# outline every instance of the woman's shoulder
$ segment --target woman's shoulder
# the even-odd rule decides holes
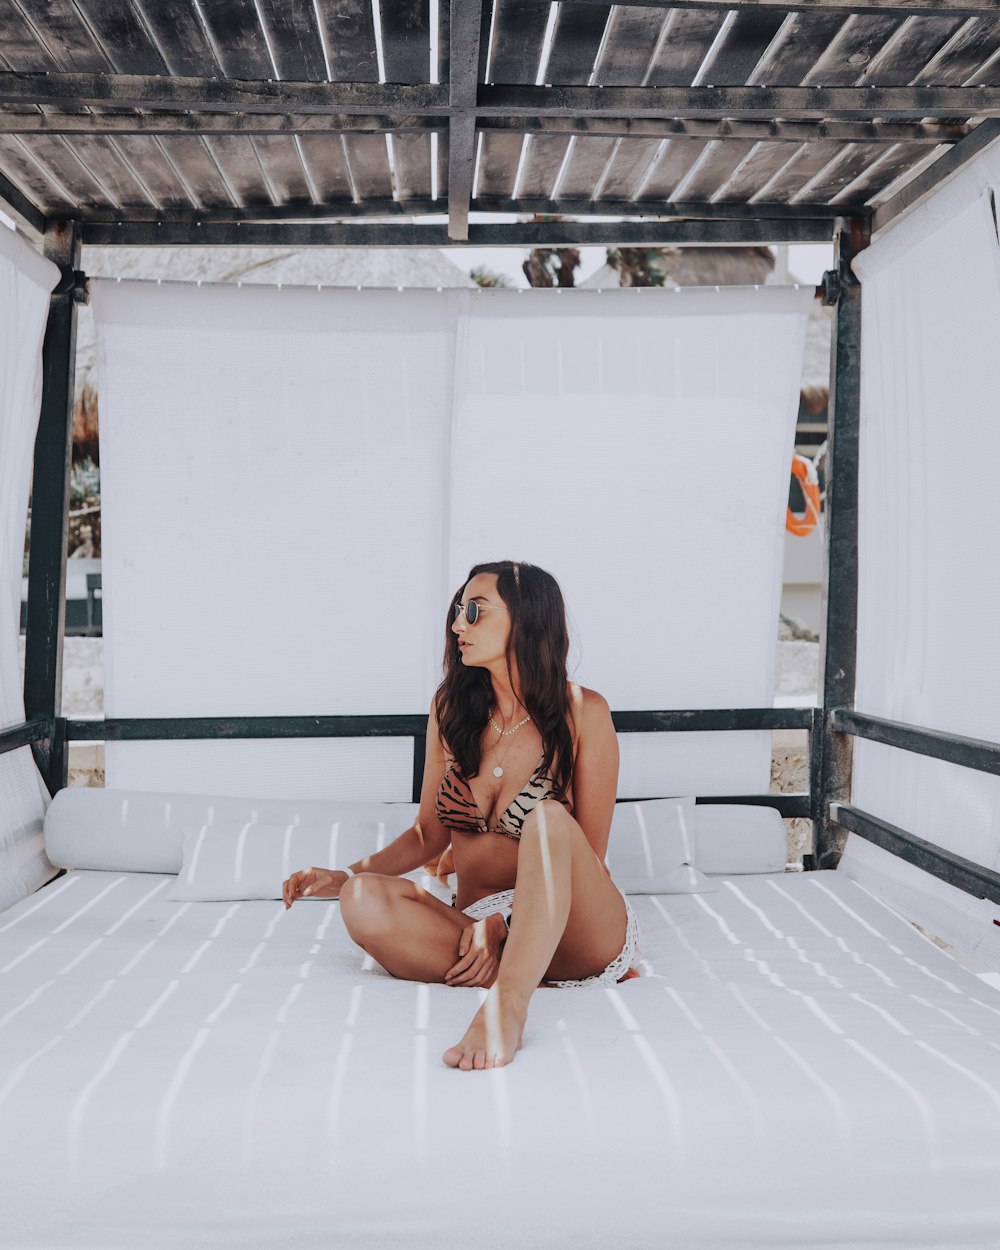
[[[574,682],[569,682],[569,702],[573,720],[578,734],[596,726],[606,723],[610,719],[611,711],[607,699],[597,691],[580,685]]]

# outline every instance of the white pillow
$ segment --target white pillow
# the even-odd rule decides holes
[[[616,804],[611,827],[608,853],[606,859],[615,883],[625,894],[655,894],[711,892],[718,888],[694,866],[695,830],[695,798],[687,796]]]
[[[764,805],[703,803],[696,806],[695,837],[695,861],[699,869],[706,873],[732,875],[742,874],[785,873],[787,857],[787,835],[783,819],[775,808]]]
[[[172,900],[222,901],[256,899],[281,899],[283,881],[294,872],[308,867],[343,867],[378,849],[400,831],[387,832],[385,824],[372,820],[353,820],[320,824],[267,824],[251,821],[190,826],[184,830],[183,861],[177,880],[168,896]]]

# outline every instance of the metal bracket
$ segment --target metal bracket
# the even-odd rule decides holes
[[[74,302],[78,304],[89,304],[90,300],[89,285],[89,279],[85,272],[75,269],[73,270],[63,270],[59,281],[54,289],[52,294],[71,294]]]
[[[828,270],[824,274],[820,284],[817,288],[817,296],[823,306],[830,307],[835,306],[839,301],[843,287],[841,275],[838,270]]]

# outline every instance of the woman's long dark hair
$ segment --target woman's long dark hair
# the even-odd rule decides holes
[[[511,628],[506,649],[507,672],[513,683],[510,660],[513,655],[520,683],[514,693],[530,715],[543,741],[542,771],[551,777],[559,798],[565,797],[573,775],[572,736],[566,719],[570,713],[567,672],[568,636],[565,607],[559,585],[549,572],[531,564],[502,561],[475,565],[452,599],[447,616],[443,680],[435,695],[435,711],[441,736],[465,778],[477,776],[481,763],[481,739],[494,705],[492,682],[488,669],[463,665],[452,629],[454,604],[461,602],[462,591],[469,580],[480,573],[496,574],[498,593],[510,612]]]

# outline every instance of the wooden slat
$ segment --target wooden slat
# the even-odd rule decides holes
[[[118,149],[148,189],[155,203],[165,208],[182,208],[193,207],[187,189],[168,159],[159,141],[154,136],[118,136],[114,141]]]
[[[830,140],[803,144],[791,155],[787,164],[766,192],[767,201],[777,203],[788,203],[797,192],[828,163],[833,159],[840,149],[841,145]],[[810,202],[816,202],[810,197]]]
[[[646,73],[664,27],[671,21],[671,15],[652,9],[616,6],[612,11],[607,41],[595,70],[595,83],[602,85],[638,86],[643,84]]]
[[[275,74],[263,32],[252,4],[246,3],[233,4],[231,0],[200,0],[200,8],[226,75],[234,79],[253,80],[273,78]]]
[[[919,72],[945,45],[963,24],[963,18],[915,18],[905,22],[891,45],[873,59],[858,81],[858,85],[893,85],[900,82],[910,83]]]
[[[756,81],[763,84],[778,86],[797,86],[802,84],[839,33],[848,19],[846,15],[801,13],[792,14],[783,28],[780,39],[774,43],[758,66]]]
[[[851,183],[881,155],[883,150],[866,144],[852,144],[841,147],[841,159],[817,182],[811,183],[805,197],[814,202],[829,202],[841,191]]]
[[[251,139],[243,136],[214,136],[205,140],[206,146],[214,158],[225,181],[232,192],[237,205],[272,204],[273,200],[269,192]]]
[[[715,85],[745,84],[749,81],[754,70],[767,51],[786,18],[785,13],[763,10],[744,10],[737,13],[733,22],[702,72],[701,81]]]
[[[193,0],[170,0],[169,4],[158,3],[146,4],[143,9],[147,25],[171,74],[185,76],[211,77],[222,72],[203,27],[196,14]]]
[[[561,198],[589,198],[614,151],[617,139],[582,137],[576,140],[557,192]]]
[[[450,77],[450,48],[451,36],[450,3],[438,3],[438,82],[443,83],[448,82]],[[485,56],[489,29],[488,16],[489,4],[483,3],[483,21],[485,25],[485,32],[481,25],[480,60]],[[483,81],[483,74],[478,74],[479,81]]]
[[[328,203],[351,200],[351,188],[340,138],[332,135],[305,134],[299,137],[299,145],[310,177],[321,203]]]
[[[230,208],[234,201],[225,181],[221,175],[214,157],[203,138],[178,136],[160,139],[164,149],[186,183],[191,188],[199,206],[209,208]]]
[[[106,207],[109,201],[107,192],[93,177],[87,167],[78,160],[66,140],[57,137],[31,136],[23,140],[25,148],[44,166],[49,169],[72,196],[78,206],[87,208]]]
[[[371,0],[316,0],[330,67],[331,80],[349,82],[377,82],[379,77]]]
[[[960,85],[971,78],[980,67],[989,61],[1000,45],[1000,19],[979,18],[966,21],[946,47],[914,76],[914,85]],[[977,82],[987,82],[987,79],[973,78]]]
[[[384,136],[372,135],[349,135],[344,138],[352,178],[358,195],[361,200],[370,198],[383,199],[391,197],[392,188],[387,149]]]
[[[648,73],[648,86],[690,86],[725,19],[724,12],[676,11],[666,36]]]
[[[708,144],[698,140],[669,141],[644,187],[640,199],[641,204],[651,201],[668,199]]]
[[[496,134],[484,133],[480,158],[478,181],[474,190],[483,195],[511,196],[522,145],[522,136],[514,134]]]
[[[430,31],[430,0],[395,0],[380,6],[383,53],[387,82],[414,84],[429,80]],[[449,10],[448,0],[443,0],[440,9]]]
[[[278,204],[309,204],[313,202],[306,174],[293,137],[289,136],[257,136],[252,141],[259,162],[274,193],[274,197]]]
[[[96,73],[105,72],[113,68],[107,56],[90,35],[71,0],[36,0],[27,9],[28,15],[54,57],[62,62],[66,70],[85,73]]]
[[[535,83],[550,9],[549,0],[494,0],[496,15],[494,26],[494,40],[489,63],[489,81],[495,83]]]
[[[295,81],[323,81],[327,80],[326,63],[312,0],[258,0],[280,78]]]
[[[794,145],[779,142],[773,143],[764,142],[754,145],[741,167],[735,171],[728,182],[724,183],[713,197],[713,201],[745,203],[762,190],[770,179],[786,164],[795,150]]]
[[[100,42],[116,72],[147,74],[163,74],[166,70],[166,66],[156,47],[151,41],[132,4],[127,0],[76,0],[77,6],[84,14],[90,29]]]
[[[396,177],[396,188],[400,200],[429,197],[431,193],[431,139],[428,133],[395,133],[392,138]]]
[[[598,194],[598,198],[632,200],[660,145],[656,139],[623,139],[618,141],[611,163]]]
[[[6,64],[14,71],[25,72],[68,69],[68,63],[61,57],[59,47],[48,47],[39,42],[30,24],[26,21],[20,8],[11,0],[0,0],[0,51]]]
[[[611,10],[611,5],[592,4],[572,6],[562,4],[559,9],[544,81],[551,83],[586,85],[590,80]]]
[[[146,207],[153,203],[148,191],[119,153],[112,140],[99,136],[78,135],[66,141],[76,157],[90,172],[95,180],[109,192],[111,201],[120,206],[136,205]]]
[[[448,131],[439,132],[437,145],[438,193],[442,200],[447,204],[448,192],[448,178],[450,151]]]
[[[558,136],[532,135],[526,156],[520,186],[520,198],[531,197],[549,198],[551,194],[569,142],[569,136],[562,135]]]
[[[844,25],[838,35],[803,80],[803,85],[820,85],[824,86],[853,85],[861,78],[867,65],[905,20],[894,16],[880,17],[860,16]]]
[[[904,173],[914,167],[928,155],[927,149],[911,145],[901,144],[889,152],[883,161],[873,164],[870,174],[864,176],[851,188],[850,197],[852,201],[869,201],[873,199]]]
[[[741,163],[750,153],[755,145],[748,141],[721,141],[709,144],[692,178],[674,193],[679,198],[693,201],[710,200],[714,194],[721,189]]]
[[[18,139],[0,135],[0,169],[24,194],[27,198],[44,210],[55,212],[73,207],[73,202],[51,181],[26,148]]]

